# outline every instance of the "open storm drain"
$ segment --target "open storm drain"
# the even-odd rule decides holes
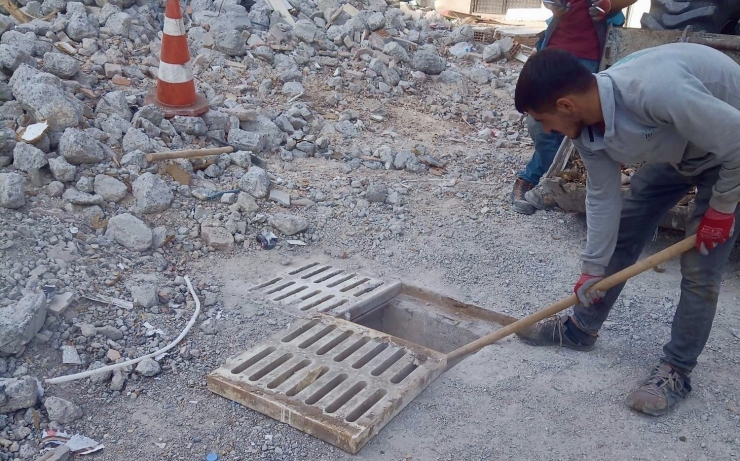
[[[323,440],[350,453],[356,453],[417,395],[447,368],[445,355],[429,349],[350,322],[317,313],[313,318],[302,320],[291,328],[276,335],[269,340],[232,359],[208,376],[208,388],[214,392]]]
[[[208,387],[212,391],[321,439],[351,453],[355,453],[417,395],[445,370],[459,362],[448,363],[445,354],[515,320],[511,317],[400,282],[385,282],[331,265],[311,262],[266,280],[249,290],[281,305],[297,309],[306,316],[292,327],[231,360],[208,376]]]

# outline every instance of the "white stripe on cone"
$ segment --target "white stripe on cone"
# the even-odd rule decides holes
[[[193,80],[193,75],[192,64],[189,62],[185,64],[169,64],[171,63],[160,62],[158,73],[158,78],[163,81],[169,83],[186,83]]]
[[[176,19],[165,17],[163,29],[163,33],[170,36],[181,36],[185,35],[185,29],[184,24],[182,18]]]

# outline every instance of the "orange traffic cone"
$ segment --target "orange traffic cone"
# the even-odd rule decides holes
[[[182,116],[195,116],[209,111],[208,102],[203,95],[196,94],[185,29],[179,0],[167,0],[163,31],[161,54],[156,91],[148,95],[145,101],[149,104],[154,104],[161,108],[165,117]]]

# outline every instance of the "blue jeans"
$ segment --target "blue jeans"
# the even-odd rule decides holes
[[[524,171],[520,172],[518,176],[534,185],[538,184],[541,177],[547,172],[565,136],[558,133],[544,133],[542,130],[542,125],[529,116],[527,118],[528,131],[534,143],[535,150]],[[585,67],[595,74],[598,70],[599,62],[594,60],[579,59],[579,62]]]

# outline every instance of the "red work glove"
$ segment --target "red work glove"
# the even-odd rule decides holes
[[[592,5],[589,10],[590,15],[594,21],[602,21],[606,19],[606,15],[611,11],[612,6],[610,0],[592,0]]]
[[[582,305],[587,307],[599,302],[604,295],[604,291],[597,291],[587,292],[592,286],[605,278],[601,276],[595,276],[587,274],[581,274],[581,276],[575,285],[574,291]]]
[[[710,207],[705,213],[701,220],[696,233],[696,247],[702,255],[707,255],[708,251],[723,243],[733,235],[735,222],[735,217],[734,213],[722,213]]]

